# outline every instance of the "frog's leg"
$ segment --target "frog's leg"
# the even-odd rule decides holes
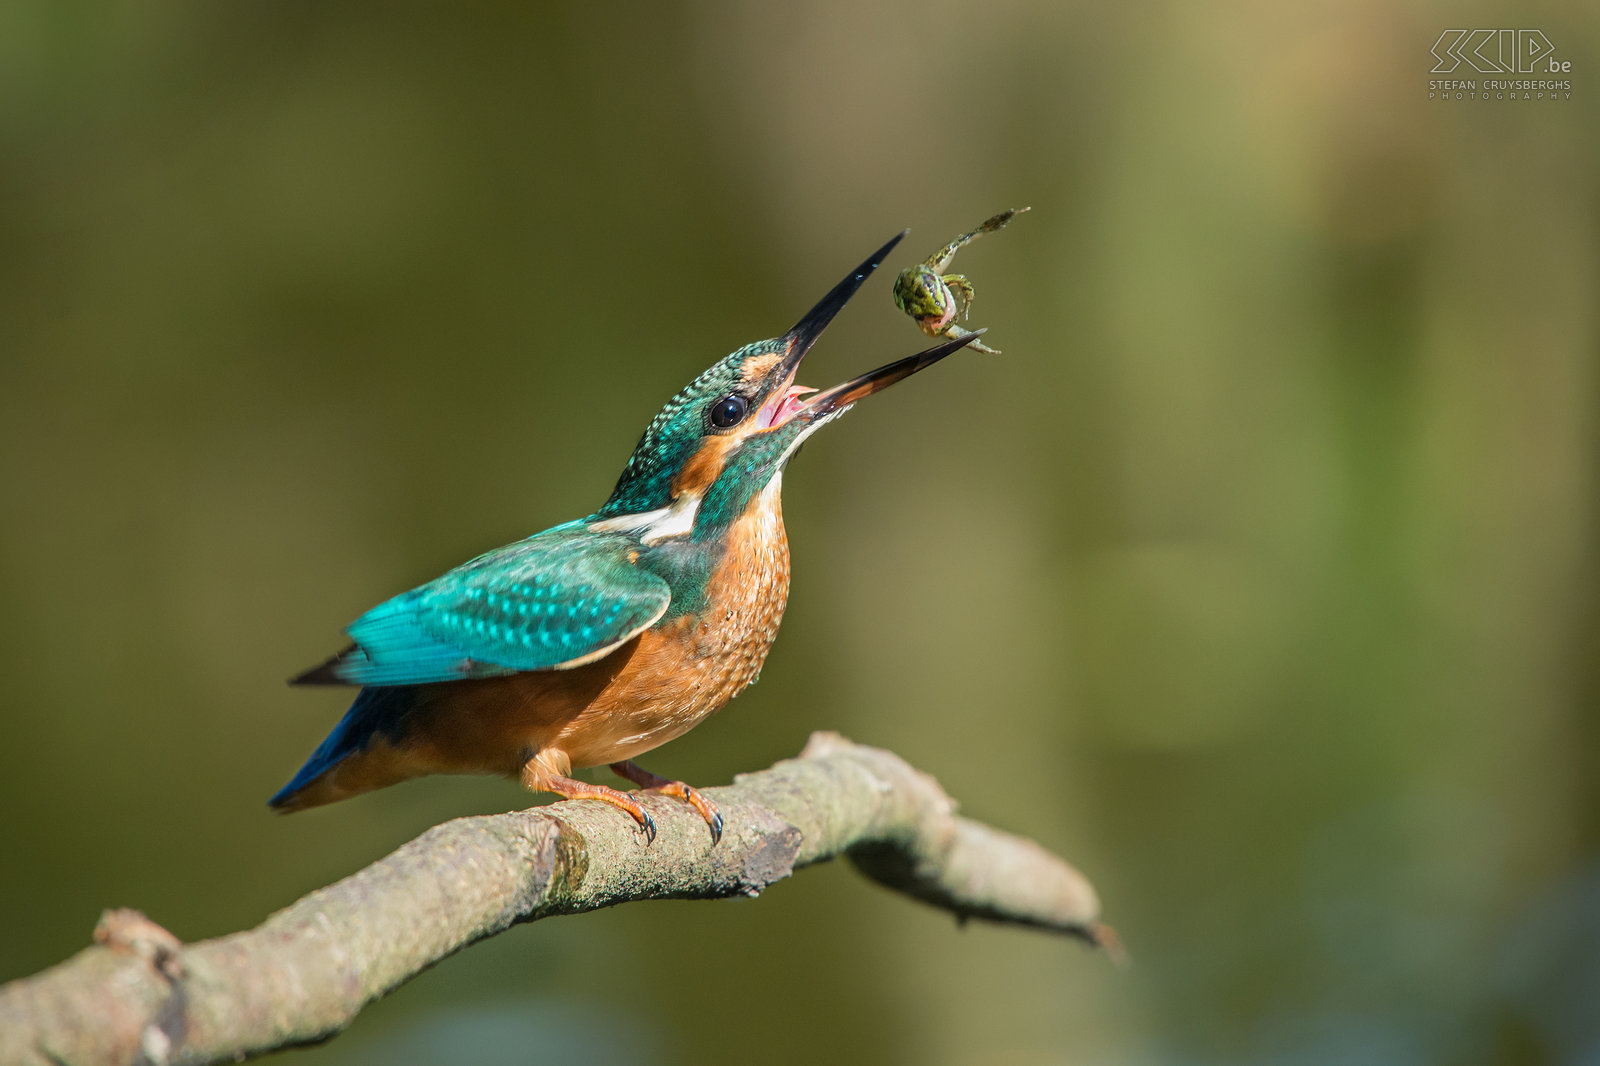
[[[944,275],[941,279],[949,290],[956,305],[958,317],[964,320],[968,318],[971,305],[975,298],[975,289],[965,276],[957,274]]]
[[[1030,206],[1018,209],[1009,209],[987,219],[972,236],[996,231],[1004,227],[1016,215],[1030,211]]]
[[[935,273],[941,274],[948,269],[957,251],[982,235],[984,231],[982,229],[968,233],[961,234],[925,261],[925,265]]]
[[[972,331],[967,330],[957,325],[952,322],[941,331],[942,335],[953,339],[957,339],[970,335]],[[1000,350],[989,347],[980,340],[974,340],[967,347],[984,353],[996,355],[1002,354]]]
[[[983,235],[1001,229],[1016,215],[1031,210],[1027,207],[1019,209],[1009,209],[991,217],[983,222],[978,229],[960,235],[925,261],[925,265],[937,273],[942,274],[947,270],[957,251]]]

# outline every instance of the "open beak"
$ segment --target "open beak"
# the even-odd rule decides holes
[[[777,382],[757,415],[757,428],[766,429],[781,425],[803,414],[812,418],[840,410],[935,363],[981,336],[983,329],[940,344],[914,355],[891,363],[823,391],[793,384],[799,365],[829,323],[909,231],[901,231],[843,279],[781,339],[787,345],[783,357],[772,373]]]

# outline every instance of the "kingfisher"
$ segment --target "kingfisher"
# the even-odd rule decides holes
[[[438,773],[490,773],[519,779],[528,790],[609,803],[631,816],[649,844],[657,835],[653,819],[632,793],[572,778],[573,769],[605,765],[642,789],[688,802],[708,824],[713,845],[722,837],[723,817],[701,790],[642,769],[633,759],[691,730],[756,679],[777,632],[789,595],[790,559],[780,500],[783,471],[803,441],[863,398],[916,373],[972,342],[982,331],[961,336],[822,391],[794,383],[801,362],[827,326],[905,233],[873,252],[781,337],[744,346],[719,360],[669,400],[649,424],[600,510],[489,552],[366,612],[344,630],[353,643],[328,661],[292,679],[291,684],[362,686],[345,715],[269,806],[283,813],[319,806],[419,776]]]

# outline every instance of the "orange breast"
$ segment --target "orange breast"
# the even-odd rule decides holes
[[[670,618],[600,660],[578,668],[429,686],[407,725],[408,745],[419,772],[486,772],[516,775],[531,758],[552,774],[565,775],[574,767],[602,765],[634,757],[681,735],[723,706],[756,678],[778,630],[787,599],[791,567],[776,478],[729,529],[727,552],[710,579],[705,611]]]

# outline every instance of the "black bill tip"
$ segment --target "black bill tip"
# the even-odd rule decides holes
[[[831,321],[910,230],[902,230],[860,264],[835,286],[782,338],[788,344],[788,359],[796,363],[815,342]]]

